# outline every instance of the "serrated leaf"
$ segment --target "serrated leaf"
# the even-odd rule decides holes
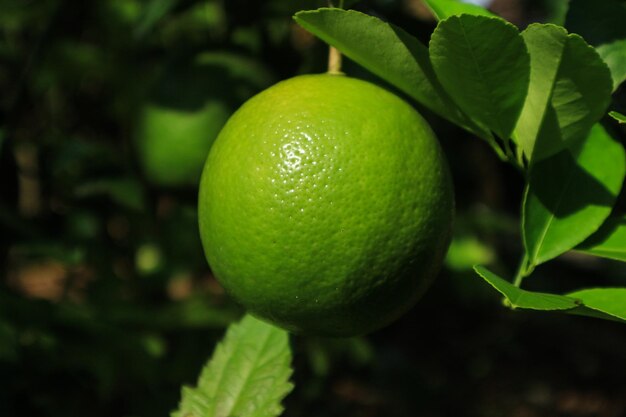
[[[581,290],[567,294],[568,297],[575,298],[581,300],[585,307],[626,322],[626,288],[594,288]]]
[[[564,295],[536,292],[520,289],[482,266],[475,266],[475,272],[501,294],[505,297],[507,303],[511,308],[541,311],[553,311],[576,315],[580,315],[609,320],[626,321],[626,288],[604,288],[579,291]]]
[[[576,149],[562,151],[555,155],[535,163],[531,164],[523,206],[523,220],[522,225],[524,242],[530,266],[537,265],[553,258],[575,247],[596,231],[610,214],[620,191],[626,170],[626,157],[623,146],[611,137],[600,124],[596,124],[585,140],[580,143]]]
[[[626,215],[621,216],[612,216],[603,224],[601,228],[582,243],[575,250],[593,255],[626,262]]]
[[[475,266],[474,271],[505,297],[513,308],[519,308],[537,310],[567,310],[575,308],[581,304],[577,300],[569,297],[553,294],[527,291],[517,287],[485,268],[481,266]]]
[[[626,124],[626,115],[624,115],[620,113],[615,111],[612,111],[608,113],[609,115],[610,116],[616,120],[621,124]]]
[[[529,160],[540,160],[555,154],[586,135],[593,124],[600,120],[610,103],[611,89],[610,72],[597,53],[578,35],[568,34],[566,30],[559,26],[548,24],[533,24],[521,33],[530,54],[531,69],[529,89],[524,106],[515,129],[515,138]]]
[[[298,24],[330,45],[334,46],[349,58],[396,87],[436,114],[486,139],[490,137],[489,133],[474,124],[466,115],[461,112],[441,86],[435,75],[428,56],[428,49],[415,38],[400,28],[377,18],[356,11],[325,8],[312,11],[303,11],[295,14],[294,19]]]
[[[276,417],[284,411],[280,401],[294,388],[288,381],[292,371],[290,366],[291,356],[287,332],[248,315],[238,323],[230,326],[224,339],[217,347],[212,357],[202,371],[196,388],[185,387],[182,391],[182,398],[178,411],[172,413],[172,417],[223,417],[227,416],[248,417]]]
[[[480,6],[458,0],[425,0],[424,2],[431,11],[437,20],[443,20],[454,15],[466,14],[487,16],[492,17],[497,17],[488,10]]]
[[[430,42],[430,58],[437,77],[446,91],[460,108],[480,125],[486,126],[496,133],[501,139],[509,139],[521,111],[527,91],[530,73],[530,61],[526,47],[517,29],[511,24],[501,19],[482,16],[463,15],[453,16],[440,22],[432,35]]]
[[[579,34],[588,42],[595,47],[602,58],[608,66],[611,72],[613,83],[614,92],[622,82],[626,80],[626,24],[626,2],[613,0],[605,0],[598,2],[593,2],[586,0],[571,0],[569,6],[565,24],[568,30]]]

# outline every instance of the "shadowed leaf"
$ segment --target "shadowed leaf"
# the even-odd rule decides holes
[[[537,265],[553,258],[575,247],[598,229],[611,212],[621,188],[626,169],[626,157],[623,146],[611,137],[601,125],[595,125],[586,139],[576,149],[564,151],[531,165],[523,207],[523,237],[530,265]]]
[[[599,54],[608,66],[611,72],[613,83],[614,92],[622,82],[626,80],[626,24],[626,2],[614,0],[604,0],[597,2],[593,2],[586,0],[571,0],[566,18],[565,26],[571,31],[580,34],[587,42],[596,47]]]

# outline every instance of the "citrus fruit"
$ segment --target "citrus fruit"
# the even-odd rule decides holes
[[[170,187],[198,184],[206,156],[217,135],[234,110],[252,95],[271,84],[272,78],[264,68],[247,58],[232,54],[214,52],[201,54],[190,63],[177,63],[166,70],[158,80],[147,101],[140,112],[135,138],[141,166],[148,180],[154,184]]]
[[[453,207],[453,195],[448,167],[436,138],[424,119],[408,104],[388,91],[369,83],[340,75],[302,75],[279,83],[248,100],[229,120],[219,135],[208,157],[201,180],[199,196],[199,224],[204,250],[213,272],[229,293],[254,315],[292,331],[331,336],[348,336],[369,333],[395,320],[411,307],[436,275],[449,244]]]

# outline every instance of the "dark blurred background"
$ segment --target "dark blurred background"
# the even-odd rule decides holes
[[[279,80],[299,74],[325,71],[327,47],[291,22],[292,13],[324,5],[314,0],[1,0],[0,15],[0,416],[165,416],[176,407],[182,384],[192,384],[228,324],[243,314],[211,276],[199,242],[195,204],[199,168],[210,143],[209,132],[217,132],[229,114],[249,96]],[[626,328],[621,324],[580,317],[510,311],[502,306],[499,296],[470,271],[473,264],[483,263],[510,277],[521,254],[518,219],[523,182],[520,173],[500,162],[484,143],[423,110],[441,140],[454,172],[458,209],[455,237],[443,271],[433,288],[411,312],[391,326],[368,337],[340,340],[293,336],[295,389],[286,400],[286,416],[319,417],[567,416],[626,417]],[[532,289],[561,292],[594,285],[625,286],[625,265],[569,253],[541,268],[524,284]],[[420,0],[365,0],[354,7],[393,22],[426,42],[436,23]],[[494,0],[490,8],[522,28],[532,21],[562,23],[565,0]],[[377,83],[382,82],[348,61],[344,72]],[[190,141],[180,153],[171,147],[171,136]],[[618,103],[626,104],[624,88],[615,95]]]

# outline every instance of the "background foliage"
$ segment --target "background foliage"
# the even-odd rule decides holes
[[[201,51],[234,53],[264,68],[274,80],[325,69],[326,47],[290,19],[294,12],[324,5],[312,0],[287,1],[99,0],[89,2],[4,0],[0,5],[0,287],[0,410],[3,415],[54,416],[81,415],[164,416],[177,407],[181,384],[193,384],[227,325],[242,315],[210,275],[197,236],[194,187],[159,186],[144,175],[134,141],[139,116],[155,87],[173,66],[188,66]],[[478,263],[511,278],[523,249],[519,225],[523,178],[515,168],[500,161],[488,139],[490,130],[506,140],[516,126],[510,114],[524,105],[513,89],[501,92],[509,107],[497,110],[476,102],[484,85],[456,87],[458,65],[445,61],[454,55],[436,53],[454,33],[453,26],[438,29],[430,59],[446,76],[431,90],[413,88],[401,71],[389,78],[390,60],[402,58],[403,49],[388,44],[345,52],[360,63],[377,51],[385,56],[362,65],[393,82],[391,86],[348,60],[343,69],[350,75],[380,83],[415,101],[431,100],[432,109],[417,105],[437,132],[453,168],[458,208],[455,237],[440,279],[417,307],[393,326],[365,338],[334,340],[292,337],[296,388],[286,401],[286,416],[622,416],[626,411],[624,378],[626,342],[622,324],[582,317],[520,313],[502,309],[491,288],[473,273],[472,266]],[[612,24],[584,25],[595,14],[619,19],[621,9],[586,8],[579,0],[566,16],[562,1],[499,1],[491,9],[523,29],[533,22],[561,23],[596,47],[611,69],[612,110],[626,115],[620,48],[624,33],[600,30],[623,26]],[[592,286],[623,287],[626,280],[625,264],[583,255],[586,245],[538,268],[523,284],[530,290],[563,294]],[[427,45],[437,22],[421,1],[371,0],[353,6],[358,10],[383,18]],[[501,83],[497,75],[532,85],[533,73],[524,75],[524,60],[533,60],[521,51],[510,58],[496,53],[486,61],[506,72],[494,72],[493,86]],[[577,37],[543,26],[531,26],[522,36],[543,36],[545,30],[570,46],[566,60],[591,65]],[[487,270],[479,272],[515,304],[525,299]],[[500,42],[518,42],[513,25],[494,27]],[[534,251],[536,265],[556,254],[544,246]],[[538,99],[557,112],[564,101],[551,101],[537,88]],[[624,129],[613,122],[610,132],[624,144]],[[521,112],[529,130],[542,131],[540,126]],[[241,89],[235,80],[229,100],[235,100]],[[598,95],[597,83],[580,94]],[[451,99],[464,111],[449,112]],[[549,84],[563,74],[555,67]],[[441,19],[445,10],[429,4]],[[418,65],[410,70],[433,75]],[[527,156],[537,151],[521,145]],[[555,150],[547,146],[543,158]]]

